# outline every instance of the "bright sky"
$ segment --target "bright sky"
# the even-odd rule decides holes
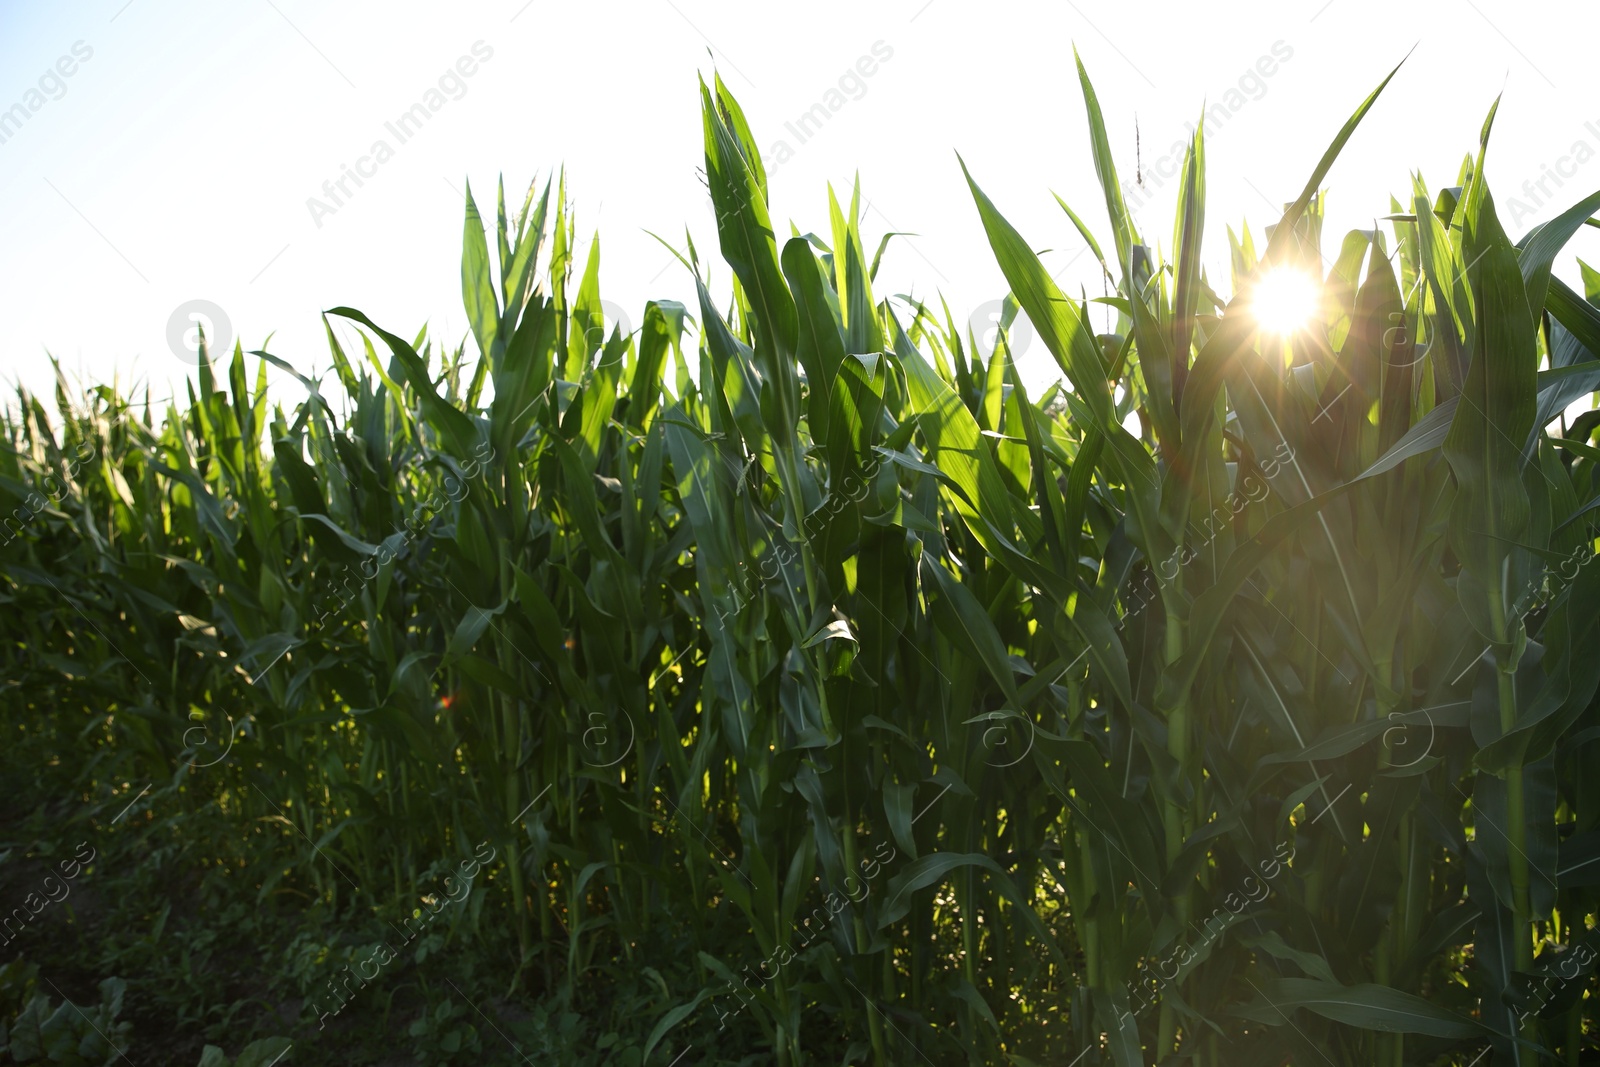
[[[425,323],[454,345],[467,333],[458,283],[464,177],[489,213],[497,174],[505,174],[509,200],[564,163],[583,241],[602,231],[602,293],[636,321],[646,298],[692,299],[692,281],[645,229],[679,243],[687,225],[704,259],[716,245],[702,167],[696,72],[720,68],[767,152],[776,220],[826,234],[826,182],[845,195],[860,170],[869,249],[887,229],[919,234],[890,243],[877,292],[943,295],[961,318],[1005,293],[954,152],[1071,291],[1101,287],[1052,189],[1107,238],[1071,50],[1076,43],[1094,79],[1124,176],[1133,178],[1136,116],[1150,197],[1137,211],[1146,238],[1170,248],[1175,182],[1164,159],[1206,102],[1226,108],[1226,121],[1208,128],[1208,264],[1216,287],[1227,287],[1226,225],[1248,217],[1256,233],[1295,195],[1343,120],[1415,42],[1416,49],[1332,171],[1325,253],[1351,228],[1370,228],[1419,168],[1433,189],[1452,184],[1495,95],[1505,90],[1487,170],[1513,239],[1600,186],[1600,109],[1591,92],[1594,6],[1503,0],[1313,0],[1044,4],[918,0],[769,6],[728,0],[463,1],[444,6],[298,0],[96,0],[60,5],[0,0],[0,284],[7,295],[0,333],[6,376],[50,395],[49,352],[84,379],[147,382],[160,400],[193,371],[168,346],[169,319],[191,300],[220,307],[247,350],[263,346],[304,370],[330,365],[318,311],[346,303],[407,337]],[[1600,263],[1600,231],[1582,230],[1556,271],[1574,281],[1573,252]],[[1035,384],[1057,377],[1049,356],[1036,341],[1020,358]],[[417,104],[436,107],[403,140],[387,127]],[[711,291],[726,299],[728,271],[718,262]],[[303,394],[292,382],[278,392],[287,407]],[[348,165],[367,175],[334,189]],[[798,124],[819,103],[828,117]]]

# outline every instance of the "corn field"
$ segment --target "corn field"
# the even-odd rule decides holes
[[[189,895],[173,914],[129,911],[119,964],[130,995],[181,926],[209,907],[321,925],[293,979],[299,1010],[261,1029],[295,1038],[287,1062],[363,1062],[338,1035],[380,1015],[435,1062],[998,1064],[1383,1065],[1590,1063],[1600,1052],[1593,980],[1600,914],[1600,760],[1600,568],[1595,568],[1600,413],[1571,414],[1600,387],[1600,274],[1579,293],[1551,274],[1557,254],[1600,205],[1596,193],[1513,244],[1490,196],[1492,110],[1454,185],[1403,189],[1377,227],[1323,242],[1323,181],[1388,80],[1360,104],[1282,215],[1259,236],[1229,229],[1229,286],[1201,270],[1207,185],[1203,131],[1189,140],[1172,234],[1142,234],[1126,205],[1094,89],[1079,65],[1104,208],[1064,204],[1063,225],[1099,259],[1108,296],[1065,294],[979,183],[997,163],[961,163],[1010,297],[991,345],[936,304],[873,290],[886,248],[861,229],[860,189],[835,197],[818,232],[781,234],[751,129],[720,78],[701,86],[705,179],[716,210],[719,262],[673,243],[699,302],[649,302],[631,333],[605,320],[598,238],[583,264],[564,179],[484,216],[467,190],[461,276],[471,342],[395,334],[347,306],[325,312],[331,372],[314,377],[315,354],[217,351],[165,412],[109,385],[56,392],[57,417],[23,391],[3,419],[0,687],[12,804],[49,804],[71,841],[120,842]],[[491,1017],[537,1002],[610,1032],[580,1060],[533,1057]],[[1312,321],[1287,334],[1262,329],[1252,303],[1265,280],[1289,271],[1316,285]],[[1061,382],[1030,397],[1009,344],[1021,313],[1060,368]],[[267,394],[267,364],[299,379],[306,397],[289,410]],[[471,987],[445,988],[431,956],[471,961]],[[183,1024],[212,1036],[237,1022],[203,1012]],[[467,1020],[436,1042],[430,1018]],[[381,950],[351,943],[380,922]]]

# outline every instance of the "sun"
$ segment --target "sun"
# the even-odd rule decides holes
[[[1302,271],[1286,268],[1277,268],[1267,273],[1256,283],[1250,302],[1251,311],[1264,332],[1287,336],[1306,326],[1318,311],[1320,300],[1320,288],[1316,280]]]

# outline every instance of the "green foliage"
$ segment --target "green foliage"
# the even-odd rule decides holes
[[[350,307],[328,312],[331,382],[264,350],[201,365],[186,407],[158,413],[104,386],[76,405],[60,385],[61,426],[27,393],[4,422],[0,499],[15,525],[0,556],[6,740],[41,759],[80,807],[67,816],[155,881],[178,874],[226,923],[170,922],[146,884],[101,953],[121,970],[171,973],[188,1022],[214,1038],[234,1020],[207,973],[241,929],[274,931],[273,1001],[301,1001],[294,1056],[337,1061],[339,1044],[399,1034],[420,1061],[708,1062],[1352,1064],[1577,1062],[1595,1049],[1592,980],[1600,799],[1584,770],[1600,757],[1600,572],[1593,559],[1598,419],[1560,413],[1600,386],[1600,308],[1549,274],[1593,198],[1513,245],[1495,216],[1482,149],[1437,198],[1419,178],[1384,230],[1354,231],[1324,260],[1322,184],[1387,83],[1363,100],[1258,250],[1249,229],[1234,237],[1231,301],[1201,270],[1207,158],[1198,132],[1185,161],[1171,264],[1145,243],[1123,200],[1099,106],[1080,63],[1111,239],[1066,209],[1114,283],[1115,327],[1096,336],[1088,298],[1064,293],[963,162],[978,217],[1012,293],[992,347],[921,302],[875,296],[855,188],[846,207],[830,189],[827,235],[779,236],[749,124],[721,80],[701,88],[706,176],[733,295],[719,308],[691,243],[697,306],[650,302],[631,335],[604,319],[597,242],[575,280],[577,228],[563,182],[486,221],[468,190],[461,286],[478,355],[389,332]],[[1250,301],[1271,270],[1300,271],[1320,295],[1315,315],[1288,338],[1261,331]],[[1020,308],[1066,377],[1036,399],[1023,387],[1007,332]],[[267,396],[265,364],[293,370],[308,395],[290,411]]]
[[[20,1014],[7,1025],[0,1021],[0,1052],[7,1053],[12,1062],[23,1064],[38,1062],[73,1067],[105,1067],[121,1058],[131,1024],[118,1021],[127,984],[121,978],[111,977],[100,982],[101,1002],[91,1008],[82,1007],[65,998],[53,1009],[48,994],[33,995]]]
[[[477,1054],[482,1051],[476,1028],[467,1020],[468,1009],[457,1004],[447,996],[410,1025],[407,1032],[412,1039],[411,1046],[420,1067],[456,1062],[456,1054]]]
[[[218,1046],[206,1045],[197,1067],[270,1067],[281,1060],[291,1047],[291,1043],[285,1038],[269,1038],[251,1042],[243,1048],[237,1058],[230,1060]]]

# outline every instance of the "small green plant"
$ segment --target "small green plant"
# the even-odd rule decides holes
[[[13,1061],[20,1064],[38,1062],[70,1067],[104,1067],[121,1059],[126,1036],[132,1024],[117,1021],[127,984],[121,978],[111,977],[100,982],[101,1002],[87,1009],[65,999],[52,1010],[48,994],[35,994],[9,1027],[0,1022],[0,1052],[8,1053]]]
[[[455,1004],[452,998],[446,997],[423,1014],[409,1026],[408,1032],[413,1040],[412,1050],[420,1067],[433,1067],[457,1062],[460,1056],[480,1053],[481,1047],[477,1031],[469,1020],[469,1009]]]
[[[0,1027],[7,1020],[15,1018],[34,998],[37,989],[38,965],[28,962],[20,954],[17,958],[0,966]]]
[[[236,1058],[229,1060],[220,1046],[206,1045],[196,1067],[272,1067],[276,1064],[289,1062],[284,1057],[292,1043],[286,1038],[274,1037],[254,1041],[245,1046]]]

